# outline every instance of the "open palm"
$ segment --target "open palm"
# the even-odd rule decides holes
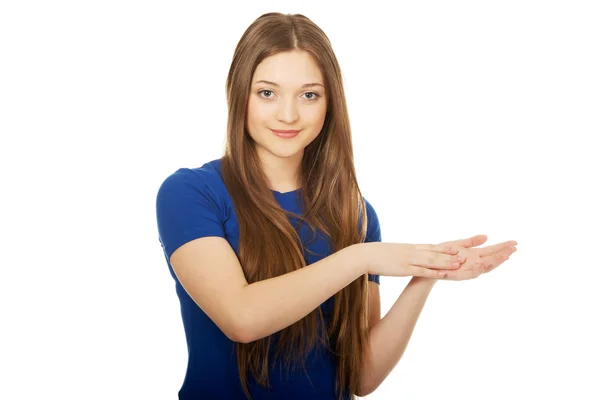
[[[474,248],[488,241],[486,235],[477,235],[470,238],[440,243],[442,245],[452,245],[458,249],[458,255],[463,257],[462,265],[457,269],[444,271],[445,275],[439,279],[452,280],[464,280],[473,279],[484,273],[490,272],[506,261],[512,253],[516,251],[517,241],[508,241],[493,245],[480,248]]]

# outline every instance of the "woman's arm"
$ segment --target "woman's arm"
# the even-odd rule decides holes
[[[417,274],[433,278],[456,268],[451,264],[459,258],[449,246],[374,242],[353,244],[301,269],[272,278],[249,284],[245,277],[237,255],[227,241],[221,237],[203,237],[185,243],[173,252],[170,259],[174,272],[188,294],[218,327],[233,341],[245,343],[260,339],[279,331],[300,320],[342,289],[365,273],[389,276],[411,276]]]
[[[390,310],[370,331],[369,339],[366,351],[370,353],[368,358],[364,356],[361,371],[361,392],[356,394],[361,397],[372,393],[385,379],[397,364],[404,353],[427,298],[436,281],[435,279],[417,277],[413,277]],[[368,362],[369,357],[372,363]]]
[[[318,307],[329,298],[365,273],[366,268],[360,244],[351,245],[301,269],[272,278],[248,284],[236,254],[227,241],[221,237],[204,237],[186,243],[172,253],[171,262],[173,269],[182,285],[189,295],[219,328],[233,341],[246,343],[260,339],[283,329],[300,320]]]
[[[365,396],[373,392],[384,380],[402,357],[427,298],[437,279],[421,277],[413,277],[388,313],[370,331],[369,341],[366,351],[371,357],[372,364],[368,364],[368,359],[364,359],[361,371],[361,392],[356,395]],[[508,241],[493,246],[477,249],[475,253],[469,252],[468,260],[457,271],[447,271],[446,279],[457,280],[472,279],[481,273],[491,271],[507,260],[510,255],[516,251],[517,241]],[[441,243],[441,245],[458,246],[460,254],[471,248],[485,243],[488,238],[484,235],[476,235],[471,238]]]
[[[241,339],[244,343],[260,339],[280,330],[300,320],[318,307],[329,298],[365,273],[366,269],[357,245],[351,245],[301,269],[273,278],[260,281],[248,285],[241,291],[240,304],[243,337]]]

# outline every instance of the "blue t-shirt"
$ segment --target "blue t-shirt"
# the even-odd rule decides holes
[[[169,261],[173,252],[183,244],[200,237],[217,236],[225,238],[238,255],[239,229],[234,207],[221,175],[221,159],[208,162],[199,168],[180,168],[165,179],[157,192],[156,207],[159,238],[180,303],[188,351],[188,361],[186,375],[179,393],[179,399],[191,400],[204,399],[246,399],[239,378],[235,345],[201,309],[186,292],[177,278]],[[261,388],[248,373],[249,390],[253,400],[276,399],[303,399],[335,399],[335,382],[336,376],[335,359],[326,351],[316,349],[306,360],[306,373],[301,368],[280,372],[279,364],[270,361],[269,381],[272,389]],[[305,246],[317,255],[306,252],[305,264],[309,265],[331,254],[328,241],[317,229],[317,239],[311,242],[313,234],[306,224],[301,225],[300,236]],[[283,193],[273,191],[275,198],[283,209],[302,215],[296,196],[299,190]],[[368,223],[366,242],[381,241],[379,221],[373,208],[366,200]],[[326,323],[333,306],[333,296],[321,305]],[[369,275],[369,280],[379,283],[379,275]],[[291,218],[292,225],[297,226],[298,218]]]

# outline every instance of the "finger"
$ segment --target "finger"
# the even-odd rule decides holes
[[[505,242],[479,249],[479,253],[482,257],[484,256],[488,256],[513,248],[517,249],[515,247],[518,243],[515,241],[507,241]]]
[[[467,239],[463,239],[461,240],[459,245],[463,247],[468,248],[479,246],[487,241],[487,237],[486,235],[480,234]]]
[[[516,249],[513,251],[511,250],[503,252],[502,254],[499,254],[492,257],[485,268],[485,273],[490,272],[509,259],[509,256],[516,251]]]
[[[499,256],[495,257],[494,261],[489,262],[488,264],[485,268],[485,273],[488,273],[494,270],[495,269],[505,261],[507,260],[507,257],[503,256]]]
[[[458,249],[456,245],[430,244],[417,244],[413,246],[417,250],[427,251],[440,253],[454,255],[458,253]]]
[[[478,246],[486,242],[487,240],[487,236],[482,234],[480,234],[469,238],[452,241],[441,243],[442,244],[447,244],[445,245],[451,244],[466,248],[469,248]]]
[[[487,266],[486,267],[486,272],[489,272],[493,270],[503,263],[508,260],[510,254],[512,254],[512,251],[505,251],[505,252],[492,256]]]

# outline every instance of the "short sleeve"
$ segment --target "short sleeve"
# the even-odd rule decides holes
[[[214,195],[201,175],[187,168],[181,168],[165,179],[159,188],[156,199],[156,214],[159,238],[168,260],[176,249],[190,241],[202,237],[214,236],[225,237],[218,197]]]
[[[367,231],[366,235],[365,242],[380,242],[382,241],[380,225],[378,217],[372,205],[363,197],[366,205],[367,213]],[[380,276],[376,275],[368,274],[368,280],[380,284]]]

